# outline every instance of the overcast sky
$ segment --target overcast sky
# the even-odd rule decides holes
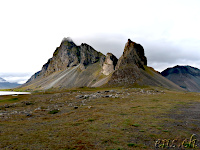
[[[0,77],[4,77],[6,80],[14,82],[15,81],[22,83],[26,81],[32,74],[40,70],[50,57],[52,57],[54,51],[59,45],[64,37],[71,37],[76,44],[86,43],[90,45],[95,49],[105,54],[110,51],[119,58],[122,55],[125,44],[129,38],[137,43],[139,43],[144,47],[148,62],[148,65],[161,72],[168,67],[172,67],[176,65],[189,65],[200,68],[200,0],[125,0],[121,1],[113,0],[103,0],[99,1],[89,0],[36,0],[32,1],[28,0],[1,0],[0,3],[0,55]]]

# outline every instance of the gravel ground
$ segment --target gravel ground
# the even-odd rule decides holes
[[[196,147],[200,148],[200,103],[198,102],[194,102],[192,103],[182,104],[177,106],[175,109],[171,110],[167,116],[168,117],[175,120],[173,123],[171,122],[165,124],[165,126],[174,128],[176,131],[187,132],[188,132],[192,135],[190,136],[194,135],[193,138],[197,140],[196,143]],[[188,141],[189,139],[191,137],[188,137]],[[164,117],[166,117],[165,114]]]

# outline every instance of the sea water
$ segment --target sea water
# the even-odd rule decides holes
[[[30,92],[21,92],[7,91],[0,91],[0,95],[18,95],[31,94]]]

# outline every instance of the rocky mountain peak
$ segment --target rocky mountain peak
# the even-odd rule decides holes
[[[73,42],[73,40],[69,37],[66,38],[65,36],[62,41],[62,43],[65,42]]]
[[[134,42],[129,39],[128,38],[128,42],[125,45],[124,51],[122,56],[120,58],[117,65],[117,69],[125,65],[131,64],[135,64],[136,65],[140,68],[144,69],[144,66],[147,65],[147,60],[145,56],[143,47],[141,45]]]
[[[200,92],[200,70],[197,68],[190,66],[177,66],[179,65],[175,66],[174,67],[165,69],[161,74],[165,77],[181,87],[191,92]]]
[[[186,74],[189,74],[193,76],[200,76],[200,70],[197,68],[190,66],[182,66],[176,65],[178,66],[173,66],[175,67],[165,69],[161,74],[164,76],[166,76],[174,74],[184,74],[182,75]]]
[[[71,67],[76,66],[80,64],[81,68],[81,70],[83,70],[89,65],[98,62],[102,65],[105,59],[105,56],[101,53],[97,51],[90,46],[84,43],[79,46],[76,45],[71,38],[67,37],[69,38],[63,38],[63,39],[59,47],[58,46],[54,52],[53,57],[49,59],[47,63],[43,65],[42,70],[38,72],[34,75],[31,77],[30,81],[33,80],[39,76],[47,76],[53,73],[58,71],[65,70],[69,67]]]
[[[62,43],[61,41],[60,47],[57,48],[66,49],[70,49],[76,46],[76,45],[70,37],[66,37],[68,38],[63,38]]]

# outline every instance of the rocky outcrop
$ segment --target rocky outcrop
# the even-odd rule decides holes
[[[193,92],[200,92],[200,70],[197,68],[189,66],[176,66],[172,68],[168,68],[162,72],[161,73],[162,75],[176,84],[185,89],[188,91]]]
[[[81,71],[82,70],[84,70],[89,64],[93,64],[99,61],[102,66],[105,59],[105,56],[101,53],[95,50],[90,46],[84,43],[83,43],[79,46],[78,46],[73,42],[71,38],[68,37],[63,39],[59,47],[57,47],[54,53],[52,58],[49,59],[47,63],[43,65],[42,70],[34,74],[28,81],[29,82],[40,76],[41,77],[46,77],[53,73],[59,71],[67,69],[65,68],[76,66],[80,64]]]
[[[140,69],[146,70],[145,69],[146,64],[147,66],[147,60],[144,54],[144,50],[142,46],[141,45],[131,41],[129,38],[128,41],[125,45],[124,51],[122,56],[120,57],[116,66],[116,70],[112,75],[111,79],[109,82],[109,84],[113,84],[121,86],[128,85],[132,85],[141,77],[141,73]]]
[[[124,66],[131,64],[132,66],[132,64],[136,65],[140,68],[145,69],[144,66],[147,65],[147,60],[144,54],[144,50],[142,46],[141,45],[134,42],[129,39],[128,40],[128,41],[125,46],[123,54],[120,58],[117,64],[116,69],[117,69]]]
[[[117,66],[116,64],[116,69],[107,84],[107,86],[125,86],[129,87],[138,86],[157,86],[174,89],[183,90],[175,84],[163,77],[157,72],[152,68],[148,67],[147,66],[147,60],[144,54],[144,50],[142,46],[141,45],[134,42],[133,42],[129,39],[125,46],[123,54],[118,61]]]
[[[53,58],[48,61],[47,64],[44,65],[42,69],[42,73],[43,71],[45,76],[46,76],[56,71],[58,71],[66,69],[67,67],[71,67],[76,66],[79,64],[83,64],[82,65],[86,67],[87,65],[97,63],[95,62],[101,61],[102,63],[102,61],[105,57],[102,53],[98,52],[95,50],[90,46],[84,43],[79,46],[78,46],[69,38],[64,38],[60,46],[60,47],[57,48],[53,55]]]
[[[112,53],[107,53],[106,58],[103,64],[102,68],[102,72],[104,75],[108,75],[112,73],[114,71],[117,64],[118,60]]]

